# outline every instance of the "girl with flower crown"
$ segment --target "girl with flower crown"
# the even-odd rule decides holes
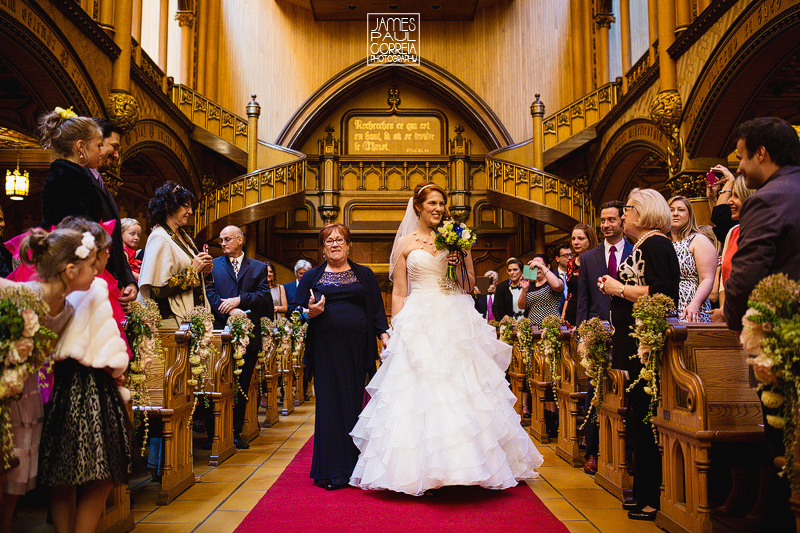
[[[15,283],[0,279],[0,288],[8,286],[24,286],[39,294],[49,306],[49,313],[43,325],[54,333],[59,334],[73,315],[75,309],[67,300],[67,296],[74,292],[88,289],[94,277],[96,257],[92,236],[70,229],[60,229],[49,233],[40,229],[34,229],[21,241],[20,252],[21,261],[36,268],[36,279],[23,283]],[[11,402],[10,411],[15,454],[20,464],[9,472],[3,486],[2,513],[0,524],[1,531],[9,531],[18,497],[35,488],[37,480],[40,440],[44,416],[42,399],[37,380],[37,375],[33,374],[25,381],[20,399]]]

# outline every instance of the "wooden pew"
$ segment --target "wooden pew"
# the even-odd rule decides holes
[[[304,372],[305,368],[303,362],[303,357],[304,347],[303,347],[298,357],[297,364],[294,364],[295,378],[295,383],[294,405],[298,406],[303,404],[305,400],[305,393],[303,389],[304,385]]]
[[[661,401],[654,422],[658,428],[663,455],[663,485],[660,510],[655,524],[671,532],[712,532],[709,475],[711,468],[710,452],[713,447],[729,447],[763,442],[761,405],[737,334],[718,324],[681,324],[671,318],[661,364]]]
[[[194,399],[193,391],[188,385],[190,370],[188,359],[188,323],[183,323],[178,330],[170,329],[159,329],[160,342],[165,351],[163,360],[153,360],[146,374],[146,385],[151,405],[135,408],[147,412],[151,418],[160,417],[163,427],[163,470],[157,502],[160,506],[169,504],[180,494],[195,483],[192,456],[192,432],[188,425]]]
[[[233,438],[233,411],[235,387],[233,358],[230,332],[227,325],[224,330],[213,330],[212,343],[218,350],[206,362],[206,393],[199,393],[199,405],[204,404],[203,394],[207,397],[212,410],[214,422],[214,433],[212,439],[212,447],[209,462],[209,466],[217,466],[237,452]]]
[[[584,369],[580,364],[580,358],[577,348],[577,334],[573,334],[566,328],[562,326],[560,336],[562,344],[560,367],[560,379],[555,390],[559,413],[559,424],[556,451],[558,455],[575,467],[582,467],[584,463],[583,455],[579,449],[579,442],[583,431],[578,429],[582,423],[580,412],[588,387],[588,378]]]
[[[517,400],[515,404],[515,409],[521,417],[523,413],[523,393],[526,377],[525,370],[525,366],[522,358],[522,354],[517,345],[513,345],[511,362],[508,369],[508,374],[510,381],[510,387]]]
[[[280,415],[287,416],[293,412],[295,407],[295,373],[293,368],[291,351],[291,340],[288,340],[289,345],[288,349],[283,345],[278,347],[278,354],[280,366],[279,371],[282,376],[283,394],[283,401]],[[283,343],[288,342],[284,338]]]
[[[544,355],[539,343],[541,339],[542,333],[540,329],[533,327],[534,350],[532,356],[532,362],[530,370],[531,402],[531,423],[529,429],[529,433],[534,439],[543,444],[548,444],[550,440],[547,433],[544,414],[545,393],[550,385],[548,380],[549,372],[549,367],[544,360]]]
[[[263,381],[265,389],[263,393],[266,400],[266,410],[264,427],[272,427],[279,421],[278,396],[278,390],[280,386],[280,375],[278,371],[278,352],[273,343],[272,338],[268,335],[263,335],[263,346],[266,351],[266,373],[263,378]]]
[[[599,441],[598,468],[595,477],[595,482],[623,502],[632,502],[632,477],[628,473],[625,444],[626,436],[625,419],[626,415],[625,390],[627,383],[625,375],[621,370],[609,369],[606,374],[605,378],[604,396],[598,412]]]
[[[793,490],[789,501],[791,509],[795,517],[795,532],[800,533],[800,491]],[[794,475],[800,480],[800,442],[793,451],[794,455]],[[786,463],[786,456],[780,456],[775,459],[775,464],[777,468],[782,469]]]
[[[247,393],[247,405],[245,411],[243,424],[241,434],[242,439],[248,443],[258,437],[260,433],[260,427],[258,419],[258,413],[261,387],[259,382],[258,369],[256,369],[251,378]],[[239,401],[245,400],[240,397]]]

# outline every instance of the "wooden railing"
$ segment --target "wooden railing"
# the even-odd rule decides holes
[[[217,236],[220,230],[228,225],[244,225],[301,206],[304,202],[306,161],[305,155],[295,152],[297,156],[293,161],[279,164],[241,176],[203,195],[200,200],[195,214],[196,242],[208,242]]]
[[[201,94],[184,85],[172,85],[170,89],[172,101],[192,123],[243,150],[247,151],[248,120],[236,114],[213,102]]]
[[[488,187],[490,200],[504,208],[544,222],[569,232],[580,221],[594,226],[594,209],[591,199],[584,189],[568,182],[559,177],[540,170],[497,158],[490,154],[486,156]]]
[[[648,49],[643,55],[631,68],[625,75],[625,88],[626,90],[634,85],[650,67],[653,63],[650,56],[650,50]]]
[[[545,151],[574,136],[586,129],[598,123],[617,103],[620,94],[621,84],[617,82],[611,82],[599,88],[544,119],[543,125],[544,135],[544,147]]]

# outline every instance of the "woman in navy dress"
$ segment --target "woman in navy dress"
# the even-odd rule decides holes
[[[378,355],[376,337],[380,337],[385,344],[388,340],[388,324],[376,277],[370,269],[347,260],[352,238],[349,229],[341,224],[329,224],[320,231],[320,241],[326,261],[305,273],[298,287],[291,305],[307,308],[309,317],[306,344],[306,372],[314,377],[316,401],[314,448],[310,475],[316,485],[332,490],[347,486],[360,453],[349,434],[355,425],[363,406],[365,386],[375,372]]]

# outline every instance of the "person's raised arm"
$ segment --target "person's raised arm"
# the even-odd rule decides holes
[[[702,234],[698,234],[693,238],[689,250],[693,253],[699,277],[699,283],[694,296],[689,304],[684,310],[681,319],[693,322],[700,322],[700,310],[711,292],[714,284],[714,276],[716,272],[717,264],[717,256],[716,249],[709,239]]]

